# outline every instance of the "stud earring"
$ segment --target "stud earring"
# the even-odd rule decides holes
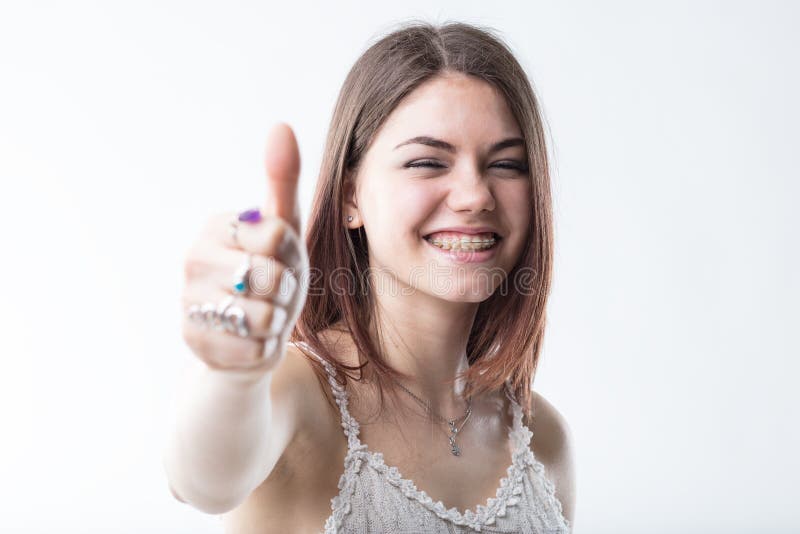
[[[347,222],[351,222],[353,221],[353,217],[352,215],[348,215],[347,218]]]

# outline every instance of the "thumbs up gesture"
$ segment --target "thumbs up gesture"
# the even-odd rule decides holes
[[[300,236],[300,218],[297,194],[300,165],[299,151],[294,134],[288,125],[280,123],[272,128],[268,136],[265,159],[266,181],[266,197],[262,208],[236,213],[224,213],[210,217],[203,232],[189,250],[184,263],[185,284],[182,299],[184,311],[183,338],[197,357],[213,368],[266,372],[274,368],[284,356],[287,341],[306,299],[308,279],[308,259],[305,244]]]

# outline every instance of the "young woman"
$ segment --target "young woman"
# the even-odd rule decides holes
[[[206,512],[223,514],[227,533],[302,532],[569,532],[574,508],[574,479],[568,427],[558,412],[531,388],[543,338],[552,264],[552,212],[546,146],[538,104],[525,73],[506,46],[489,31],[458,23],[435,26],[414,22],[377,41],[357,61],[344,83],[333,115],[305,243],[300,242],[296,190],[300,162],[294,135],[285,124],[272,129],[267,146],[268,199],[263,209],[215,217],[187,256],[184,337],[201,362],[190,376],[179,401],[178,420],[165,455],[165,467],[174,497]]]

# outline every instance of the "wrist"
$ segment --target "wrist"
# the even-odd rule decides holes
[[[233,384],[240,386],[250,386],[259,385],[267,381],[271,377],[274,365],[272,362],[266,363],[262,362],[249,368],[228,368],[213,366],[205,364],[203,372],[212,380]]]

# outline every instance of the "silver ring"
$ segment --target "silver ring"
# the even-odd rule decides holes
[[[216,318],[212,324],[212,328],[219,331],[227,330],[226,312],[233,302],[234,298],[231,294],[224,298],[217,306],[215,310]]]
[[[225,331],[246,338],[249,334],[249,327],[244,310],[240,307],[231,305],[236,297],[229,295],[218,304],[207,302],[200,304],[193,304],[188,307],[187,312],[188,319],[194,323],[206,329],[212,329],[220,331]]]
[[[187,312],[187,317],[191,322],[199,324],[203,322],[202,315],[200,311],[201,305],[199,304],[193,304],[188,307]]]
[[[212,327],[217,320],[216,305],[210,302],[206,302],[200,305],[200,315],[201,315],[203,324],[208,328]]]
[[[226,330],[231,333],[243,338],[249,336],[249,329],[244,310],[237,306],[229,306],[224,315],[224,322]]]

